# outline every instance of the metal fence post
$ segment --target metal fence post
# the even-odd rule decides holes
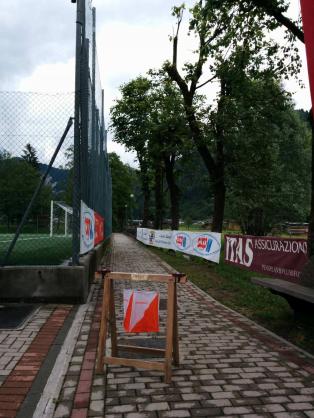
[[[77,0],[76,40],[76,53],[75,76],[75,112],[74,135],[74,156],[73,179],[73,225],[72,248],[72,263],[77,266],[79,262],[80,242],[80,212],[81,190],[80,159],[81,123],[81,76],[82,54],[83,41],[85,37],[85,0]]]
[[[97,168],[97,156],[96,141],[98,132],[96,132],[96,9],[92,7],[92,46],[91,44],[92,52],[91,74],[92,94],[92,106],[91,110],[92,130],[92,139],[91,153],[92,157],[91,168],[91,197],[92,207],[96,210],[96,184],[98,183]]]

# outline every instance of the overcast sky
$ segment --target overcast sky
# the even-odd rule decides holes
[[[74,83],[75,19],[76,5],[69,0],[2,0],[0,11],[0,48],[1,52],[0,73],[0,90],[17,90],[43,92],[74,91]],[[109,108],[118,94],[118,89],[121,84],[145,72],[150,68],[158,68],[167,59],[171,58],[171,45],[168,38],[171,34],[174,21],[171,15],[171,7],[182,2],[174,0],[92,0],[97,10],[97,44],[102,84],[105,94],[105,116],[108,123]],[[302,58],[304,62],[301,77],[306,89],[301,90],[294,81],[285,86],[294,93],[295,106],[309,109],[311,105],[303,46],[301,45]],[[132,162],[134,157],[125,153],[122,148],[110,140],[108,146],[109,151],[114,150],[120,154],[124,161]],[[193,48],[191,39],[184,39],[180,46],[180,54],[184,59],[190,55]],[[292,0],[290,14],[297,16],[299,9],[299,0]],[[187,0],[187,5],[192,4],[193,0]]]

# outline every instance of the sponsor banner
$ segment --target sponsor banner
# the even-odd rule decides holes
[[[225,262],[243,267],[249,270],[262,273],[266,275],[277,277],[294,282],[298,282],[302,268],[308,260],[307,253],[307,241],[303,239],[280,238],[274,237],[263,237],[232,235],[225,235]]]
[[[147,245],[155,246],[161,248],[169,249],[204,258],[214,262],[219,263],[221,244],[221,234],[209,232],[203,233],[198,233],[179,231],[173,231],[155,230],[143,228],[137,228],[137,239]]]
[[[137,240],[141,242],[142,242],[143,228],[137,228],[136,237]]]
[[[80,239],[80,254],[84,254],[91,250],[94,246],[95,226],[95,222],[94,211],[87,206],[82,200],[81,202],[81,216]]]
[[[303,25],[307,58],[308,69],[310,85],[311,94],[312,102],[312,107],[314,107],[314,27],[313,23],[314,19],[314,4],[313,0],[301,0],[301,5]]]
[[[171,249],[172,247],[171,248],[172,231],[154,230],[148,230],[148,245],[150,245],[155,246],[160,248]]]
[[[201,257],[219,264],[220,253],[221,247],[221,234],[219,233],[208,232],[204,233],[197,233],[177,231],[173,231],[172,236],[172,247],[174,250],[184,252],[184,253],[196,256]]]
[[[104,240],[104,218],[100,216],[97,212],[94,212],[95,224],[95,229],[94,246],[95,246]]]
[[[80,254],[84,254],[88,252],[94,248],[98,244],[104,240],[104,219],[96,212],[90,208],[81,200],[81,213],[80,236]]]

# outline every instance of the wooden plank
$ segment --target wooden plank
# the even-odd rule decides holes
[[[178,327],[177,308],[177,285],[175,282],[174,287],[174,313],[173,332],[173,354],[174,364],[179,367],[179,338]]]
[[[148,347],[135,346],[129,345],[118,345],[118,350],[122,350],[130,352],[138,353],[150,354],[159,356],[163,357],[165,354],[165,349],[160,349]]]
[[[169,281],[173,281],[174,279],[172,275],[160,274],[152,274],[132,273],[116,272],[112,272],[107,275],[110,279],[115,280],[123,280],[138,281],[159,282],[168,283]]]
[[[111,341],[111,352],[112,356],[117,356],[118,350],[117,345],[117,341],[116,320],[115,310],[114,291],[114,282],[108,278],[110,285],[109,283],[110,289],[110,297],[109,310],[110,316],[109,314],[110,320]]]
[[[159,362],[155,361],[148,361],[133,359],[122,358],[116,357],[104,357],[104,360],[103,358],[105,364],[118,365],[129,366],[146,369],[151,370],[165,371],[165,367],[164,363]]]
[[[297,283],[289,282],[289,281],[276,278],[260,278],[255,277],[251,278],[252,283],[289,295],[301,299],[314,304],[314,289],[303,286]]]
[[[183,284],[187,283],[187,277],[185,276],[181,277],[177,280],[178,283]]]
[[[109,289],[109,279],[105,277],[104,282],[104,288],[101,317],[101,321],[99,337],[98,346],[97,358],[96,373],[103,373],[104,360],[104,352],[106,348],[106,340],[108,325],[108,319],[109,297],[110,296]]]
[[[167,312],[166,335],[166,340],[165,363],[165,379],[166,383],[170,383],[172,374],[171,367],[172,363],[173,347],[173,335],[174,311],[174,294],[175,288],[174,290],[175,285],[174,281],[169,281],[168,286],[168,293]]]

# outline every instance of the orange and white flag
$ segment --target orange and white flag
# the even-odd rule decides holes
[[[145,291],[128,289],[124,289],[123,297],[124,301],[124,321],[123,323],[125,332],[139,333],[142,332],[159,332],[159,296],[158,292],[152,291]]]

